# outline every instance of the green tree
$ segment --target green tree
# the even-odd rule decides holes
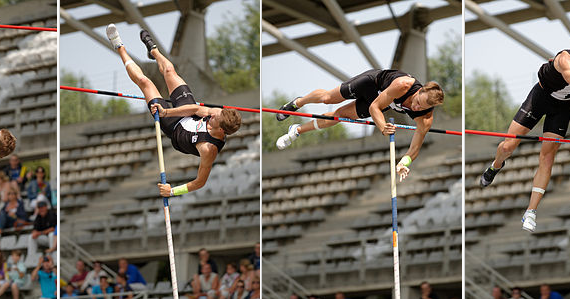
[[[442,44],[438,46],[436,55],[428,59],[429,73],[429,80],[438,82],[442,87],[445,93],[445,100],[443,105],[443,109],[449,116],[459,116],[462,112],[462,42],[461,35],[451,32],[446,35],[446,41]]]
[[[21,2],[30,1],[28,0],[0,0],[0,7],[7,5],[11,5],[16,4]]]
[[[279,137],[286,133],[290,125],[296,123],[304,123],[311,120],[309,119],[291,115],[286,121],[278,122],[275,118],[275,114],[271,113],[262,113],[262,120],[263,125],[262,132],[262,147],[264,152],[269,152],[277,150],[275,143]],[[347,135],[345,127],[341,125],[336,125],[327,129],[312,131],[304,134],[293,143],[289,148],[298,148],[310,145],[320,144],[327,141],[347,139]],[[279,92],[274,92],[271,98],[267,100],[271,107],[279,107],[289,101],[291,97]]]
[[[131,113],[129,103],[124,99],[112,99],[105,102],[93,98],[90,94],[81,92],[69,91],[62,90],[60,94],[60,119],[61,125],[65,125],[98,120],[110,117],[122,115],[126,115]],[[66,70],[62,70],[61,83],[63,85],[85,88],[89,88],[89,85],[85,77],[81,76],[78,77]]]
[[[465,100],[465,129],[471,129],[489,131],[506,131],[516,111],[516,107],[511,105],[510,95],[508,93],[502,80],[498,78],[493,78],[476,70],[467,83],[465,89],[466,93]]]
[[[243,17],[227,16],[228,21],[216,28],[215,34],[207,40],[208,54],[209,60],[213,71],[214,77],[224,90],[231,93],[258,88],[260,80],[260,39],[259,2],[255,1],[252,3],[243,3],[247,13]]]

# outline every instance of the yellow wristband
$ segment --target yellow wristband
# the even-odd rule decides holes
[[[411,165],[412,161],[411,157],[407,155],[403,156],[399,163],[403,164],[404,166],[409,167]]]
[[[189,192],[188,189],[187,184],[185,184],[183,185],[177,186],[173,188],[172,187],[172,192],[174,196],[179,196],[185,194]]]

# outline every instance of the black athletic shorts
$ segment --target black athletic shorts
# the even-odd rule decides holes
[[[196,102],[190,89],[188,85],[181,85],[174,90],[170,95],[170,100],[172,105],[162,98],[157,98],[153,100],[157,100],[160,105],[165,108],[173,108],[185,105],[196,104]],[[161,130],[165,133],[168,138],[172,138],[173,133],[176,125],[183,117],[164,117],[160,118],[160,122]],[[151,108],[151,102],[148,105],[149,111]]]
[[[539,121],[546,114],[543,128],[543,132],[550,132],[564,137],[567,131],[570,119],[570,101],[563,101],[555,99],[552,97],[537,83],[532,89],[514,117],[514,121],[531,130]]]
[[[356,99],[356,111],[359,118],[365,118],[370,117],[369,108],[372,103],[378,96],[378,88],[377,79],[381,70],[369,70],[342,83],[340,87],[340,92],[344,99]]]

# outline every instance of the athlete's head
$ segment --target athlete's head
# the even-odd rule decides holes
[[[8,155],[14,151],[16,144],[16,138],[6,129],[1,129],[0,132],[0,158],[2,158]]]
[[[215,128],[219,127],[223,130],[226,135],[230,135],[238,131],[241,125],[241,115],[237,110],[233,109],[211,109],[214,111],[211,115],[210,121],[210,125]]]
[[[436,82],[430,81],[422,87],[416,95],[412,100],[411,110],[415,111],[419,111],[428,109],[435,106],[443,104],[444,99],[444,95],[443,91],[440,86]]]

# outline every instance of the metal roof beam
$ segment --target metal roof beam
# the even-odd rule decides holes
[[[345,74],[341,71],[337,69],[309,51],[304,47],[298,43],[286,37],[279,29],[272,25],[268,22],[262,19],[262,30],[268,33],[278,40],[277,41],[285,47],[298,53],[313,62],[326,71],[342,81],[345,81],[349,79],[349,76]]]
[[[347,20],[343,10],[335,0],[322,0],[325,5],[333,17],[337,22],[340,26],[342,30],[351,41],[355,43],[362,53],[366,58],[373,68],[380,69],[382,68],[372,53],[364,43],[360,35],[351,23]]]
[[[570,21],[567,16],[563,8],[558,0],[543,0],[546,5],[547,9],[552,15],[560,20],[569,32],[570,32]]]
[[[332,33],[340,34],[341,31],[334,19],[330,17],[326,10],[321,7],[316,5],[312,2],[295,0],[284,1],[268,0],[263,0],[263,4],[274,8],[292,17],[309,22],[310,22],[322,27]]]
[[[465,7],[477,16],[481,21],[490,26],[496,28],[506,34],[543,58],[548,59],[552,57],[551,53],[533,42],[514,30],[510,28],[510,26],[499,19],[493,16],[488,14],[477,4],[471,0],[465,0]]]

